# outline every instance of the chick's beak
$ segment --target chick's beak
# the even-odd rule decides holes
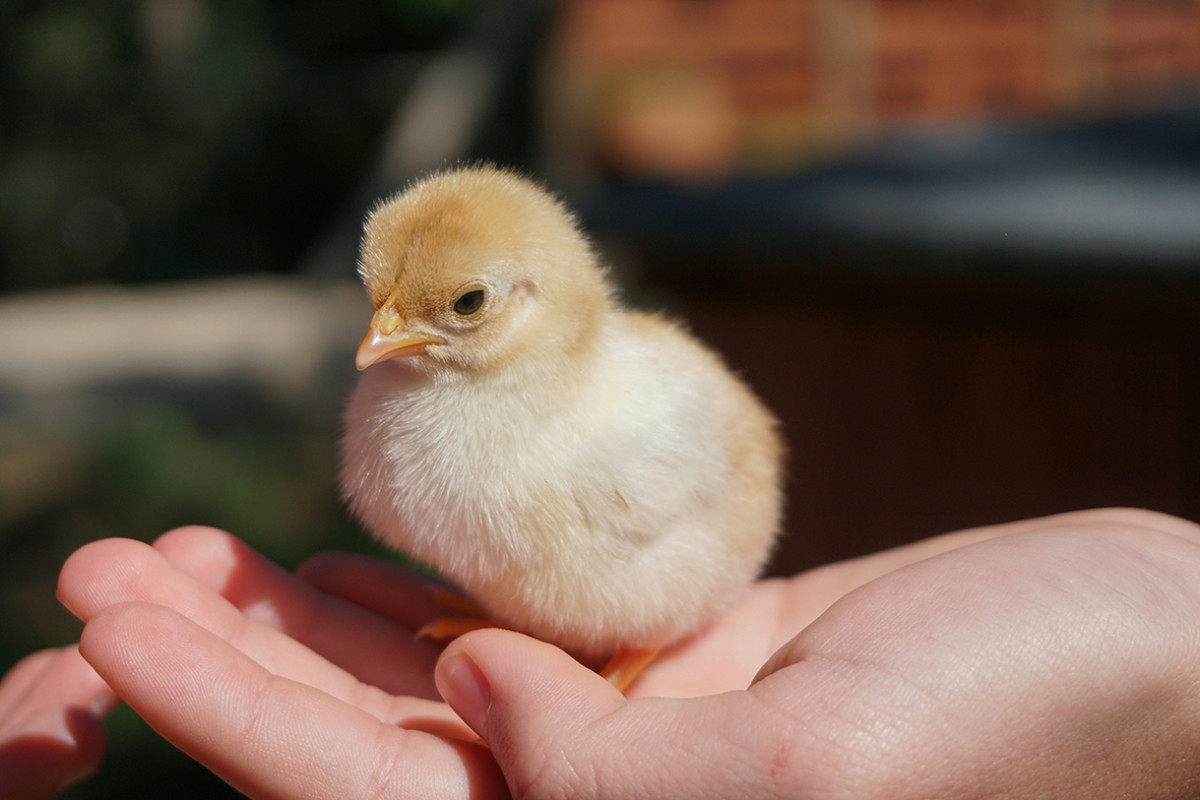
[[[432,344],[443,344],[445,340],[429,335],[406,331],[405,322],[394,309],[385,307],[376,312],[369,326],[368,331],[358,347],[355,361],[357,369],[361,371],[372,365],[385,360],[412,355],[420,351],[424,346]]]

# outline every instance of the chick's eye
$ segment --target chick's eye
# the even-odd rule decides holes
[[[485,297],[485,292],[481,289],[473,289],[462,294],[455,302],[453,308],[456,313],[463,316],[468,316],[475,313],[482,307]]]

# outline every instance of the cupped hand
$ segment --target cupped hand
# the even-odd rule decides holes
[[[1194,677],[1200,664],[1200,533],[1187,522],[1137,511],[1083,512],[946,536],[782,580],[763,581],[708,630],[663,655],[623,696],[560,650],[508,631],[478,631],[454,641],[443,653],[410,631],[446,611],[433,600],[426,579],[391,565],[336,553],[315,557],[293,576],[269,564],[227,534],[193,527],[168,534],[153,547],[114,539],[85,547],[64,567],[59,594],[88,623],[80,651],[117,692],[166,737],[252,797],[574,796],[581,797],[829,796],[859,797],[1050,796],[1060,797],[1193,796],[1200,722]],[[432,676],[454,710],[435,698]]]
[[[390,600],[398,604],[397,618],[386,618],[326,594],[262,558],[229,534],[208,528],[184,528],[165,535],[152,547],[132,540],[110,539],[87,545],[69,558],[60,575],[59,596],[66,606],[87,623],[79,647],[84,657],[124,700],[157,731],[243,793],[255,798],[462,797],[503,794],[505,783],[488,751],[436,695],[431,674],[440,648],[413,638],[412,628],[443,610],[424,587],[428,580],[396,567]]]
[[[430,620],[454,612],[437,602],[430,578],[397,565],[341,553],[315,555],[293,575],[272,564],[226,532],[191,526],[164,535],[153,545],[115,538],[89,544],[70,557],[60,574],[59,599],[87,624],[80,648],[90,663],[154,729],[251,797],[462,796],[507,796],[506,780],[479,739],[438,697],[433,674],[441,648],[414,638],[413,632]],[[826,597],[891,566],[877,564],[859,569],[844,565],[831,580],[815,575],[810,582],[827,587],[809,596],[784,581],[764,581],[706,633],[664,654],[631,689],[630,697],[661,695],[689,696],[744,687],[764,660],[787,638],[821,610]],[[902,557],[884,559],[888,565],[960,542],[949,536],[941,543],[912,548]],[[74,659],[105,686],[76,653]]]
[[[755,592],[790,595],[786,608],[830,606],[772,654],[746,687],[695,699],[625,698],[552,647],[513,634],[483,630],[457,639],[442,656],[436,676],[443,695],[467,723],[488,741],[515,797],[751,797],[940,798],[981,797],[1062,798],[1194,798],[1200,786],[1200,528],[1179,520],[1143,512],[1117,510],[1066,515],[939,540],[759,587]],[[720,656],[702,638],[679,655],[700,647],[718,665]],[[933,555],[941,546],[973,543]],[[909,561],[919,550],[932,557]]]

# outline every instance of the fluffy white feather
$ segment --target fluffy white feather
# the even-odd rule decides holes
[[[434,175],[377,209],[368,221],[360,268],[378,312],[363,346],[377,362],[364,371],[347,407],[342,448],[342,489],[353,511],[377,537],[443,572],[499,621],[585,656],[609,653],[620,647],[659,647],[695,630],[732,601],[759,574],[779,525],[781,447],[773,417],[717,357],[676,325],[659,317],[624,310],[615,302],[604,272],[566,210],[540,188],[512,174],[485,167]],[[485,292],[482,308],[466,316],[453,310],[469,291]]]

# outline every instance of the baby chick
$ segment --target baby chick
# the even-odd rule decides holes
[[[353,512],[378,538],[438,570],[464,590],[496,624],[530,634],[589,660],[619,653],[608,671],[617,685],[625,684],[658,649],[694,632],[735,600],[758,575],[779,528],[782,447],[775,420],[748,388],[712,353],[671,320],[622,308],[603,268],[569,212],[547,192],[520,176],[491,167],[455,169],[423,179],[373,210],[366,223],[358,270],[376,311],[355,359],[362,373],[346,410],[340,484]]]

